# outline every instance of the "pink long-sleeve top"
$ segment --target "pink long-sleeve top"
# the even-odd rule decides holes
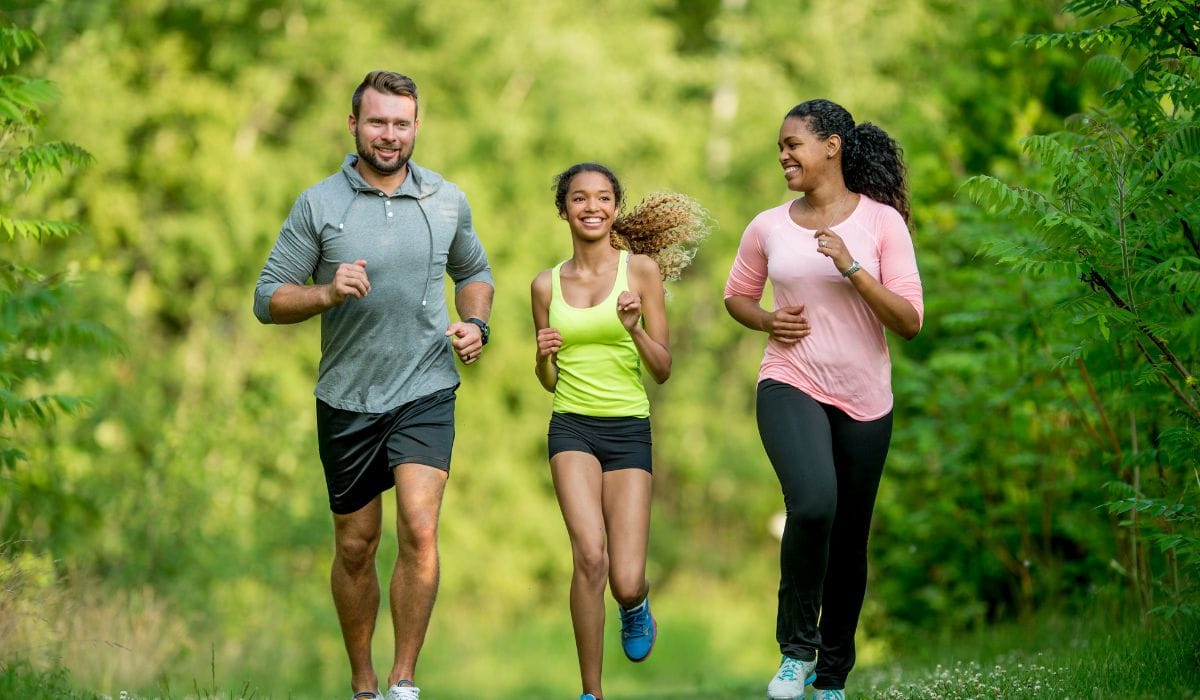
[[[744,232],[724,292],[725,299],[738,295],[760,301],[767,280],[771,281],[775,308],[802,305],[812,333],[792,345],[769,339],[760,368],[759,381],[769,378],[794,386],[820,402],[836,406],[856,420],[874,420],[887,414],[892,408],[891,363],[882,323],[850,282],[837,269],[830,258],[818,253],[814,230],[798,226],[789,215],[790,202],[762,212],[751,221]],[[858,206],[846,220],[832,227],[864,270],[855,274],[871,274],[888,289],[910,302],[923,321],[922,285],[916,263],[912,239],[901,215],[893,208],[861,195]]]

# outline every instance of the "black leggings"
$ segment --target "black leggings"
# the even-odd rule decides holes
[[[872,513],[892,431],[892,413],[872,421],[856,421],[836,407],[820,403],[795,387],[768,378],[758,385],[756,413],[761,439],[781,484],[787,514],[780,556],[781,575],[778,596],[777,638],[782,654],[807,661],[817,656],[815,688],[842,688],[855,660],[854,637],[865,594],[867,575],[867,543]]]

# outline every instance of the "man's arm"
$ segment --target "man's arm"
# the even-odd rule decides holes
[[[455,306],[461,320],[450,325],[446,332],[447,336],[452,338],[452,345],[463,363],[469,365],[477,360],[483,348],[482,329],[466,319],[476,318],[486,323],[489,317],[495,289],[489,282],[469,282],[459,288],[455,295]]]
[[[299,322],[318,314],[335,305],[330,285],[306,285],[321,257],[321,242],[311,223],[312,214],[306,195],[302,194],[294,203],[259,276],[254,292],[254,314],[263,324]]]
[[[349,298],[363,298],[370,290],[370,283],[366,271],[367,261],[359,260],[351,264],[344,263],[339,266],[331,283],[322,285],[300,285],[286,282],[271,295],[269,303],[270,316],[273,322],[279,324],[298,323],[344,303]]]

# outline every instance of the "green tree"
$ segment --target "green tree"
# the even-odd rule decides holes
[[[986,239],[986,254],[1032,279],[1044,280],[1047,288],[1038,302],[1047,317],[1033,326],[1057,352],[1065,390],[1086,398],[1076,402],[1078,415],[1092,440],[1093,464],[1111,474],[1109,510],[1124,528],[1117,548],[1119,567],[1142,611],[1197,613],[1196,596],[1200,586],[1200,521],[1197,470],[1200,466],[1200,322],[1200,246],[1194,228],[1200,217],[1200,56],[1200,11],[1193,1],[1141,2],[1078,0],[1065,6],[1070,13],[1107,20],[1096,29],[1035,35],[1025,40],[1032,47],[1061,45],[1089,51],[1114,48],[1120,55],[1099,54],[1089,60],[1089,71],[1107,87],[1102,104],[1070,120],[1067,130],[1026,139],[1023,146],[1038,173],[1030,184],[1011,185],[991,176],[975,176],[963,186],[968,195],[990,212],[1023,221],[1018,231]]]
[[[39,141],[37,132],[44,118],[44,108],[58,99],[57,88],[46,79],[21,76],[16,72],[23,59],[41,45],[35,33],[0,17],[0,234],[8,251],[0,265],[0,479],[12,482],[14,468],[28,456],[11,431],[24,421],[46,426],[57,414],[76,412],[84,402],[81,398],[53,390],[54,377],[62,367],[62,357],[67,351],[108,346],[110,338],[99,324],[65,315],[72,291],[69,274],[38,271],[28,259],[47,240],[76,234],[79,225],[70,222],[22,217],[22,196],[37,179],[70,166],[85,166],[92,157],[76,144],[60,141]]]

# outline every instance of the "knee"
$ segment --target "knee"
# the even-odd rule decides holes
[[[836,514],[836,498],[817,498],[810,494],[802,493],[794,497],[785,497],[785,508],[789,525],[794,524],[826,531],[830,530]]]
[[[411,556],[436,555],[437,545],[437,524],[436,519],[423,519],[418,521],[402,523],[398,529],[398,539],[400,547],[405,554]]]
[[[627,609],[638,604],[645,597],[646,589],[646,584],[644,572],[638,571],[626,573],[613,572],[610,582],[613,598],[623,607]]]
[[[359,573],[363,571],[373,569],[379,542],[379,538],[377,534],[373,536],[359,533],[339,533],[336,538],[336,556],[343,569],[351,573]]]
[[[580,545],[575,545],[573,555],[575,572],[590,584],[603,586],[608,577],[609,561],[606,551],[602,545],[598,544],[594,546]]]

